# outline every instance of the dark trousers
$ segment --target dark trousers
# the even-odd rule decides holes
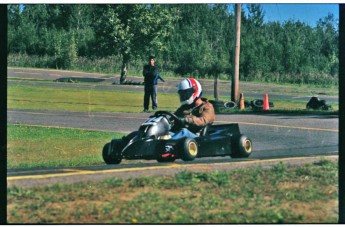
[[[145,86],[144,91],[144,109],[148,110],[149,109],[150,99],[151,97],[152,105],[152,109],[154,109],[158,107],[157,104],[157,85],[154,85],[150,86]]]

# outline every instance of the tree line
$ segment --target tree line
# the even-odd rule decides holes
[[[230,79],[232,75],[232,63],[235,34],[235,16],[233,10],[234,4],[86,4],[27,4],[23,5],[8,5],[8,65],[18,66],[25,62],[25,66],[62,69],[81,69],[84,65],[88,65],[87,70],[108,73],[121,73],[121,82],[125,81],[129,71],[139,73],[150,54],[156,56],[161,72],[181,77],[190,76],[201,78],[215,78]],[[315,18],[317,22],[315,28],[297,20],[290,20],[282,22],[264,22],[265,13],[260,4],[242,4],[241,27],[240,80],[288,83],[338,84],[338,23],[332,14],[322,18]],[[247,8],[246,14],[243,7]]]

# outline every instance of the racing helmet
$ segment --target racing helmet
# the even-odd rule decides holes
[[[178,92],[180,99],[181,106],[186,104],[189,105],[196,101],[197,99],[201,97],[202,93],[202,89],[201,85],[197,80],[192,78],[188,78],[181,81],[178,86]]]

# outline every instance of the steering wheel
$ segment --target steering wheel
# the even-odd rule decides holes
[[[172,126],[175,126],[176,122],[179,122],[179,118],[174,114],[170,112],[166,111],[157,111],[157,113],[156,111],[154,115],[155,117],[162,116],[169,116],[170,118],[171,119],[167,118],[170,124],[172,124]],[[170,122],[172,121],[175,123]]]

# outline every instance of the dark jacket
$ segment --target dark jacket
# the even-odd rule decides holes
[[[215,112],[213,106],[206,98],[202,98],[202,102],[199,106],[193,107],[189,105],[183,105],[176,110],[175,115],[178,117],[184,117],[186,121],[186,126],[190,131],[194,133],[198,133],[207,125],[211,125],[215,120]]]
[[[157,85],[159,79],[164,82],[164,79],[160,77],[156,66],[153,67],[149,65],[145,65],[143,69],[144,82],[145,86],[150,86]]]
[[[156,85],[157,85],[158,81],[159,78],[162,82],[165,82],[163,78],[158,74],[160,73],[157,73],[154,79],[154,80],[153,84]]]

